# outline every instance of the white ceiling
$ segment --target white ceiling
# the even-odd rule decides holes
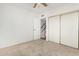
[[[38,14],[52,10],[56,10],[55,9],[67,6],[69,6],[74,5],[72,6],[77,5],[79,5],[79,4],[75,3],[46,3],[49,5],[47,7],[41,8],[33,8],[33,3],[19,3],[15,4],[18,8],[19,7],[26,9],[31,12]],[[13,5],[14,5],[14,4],[13,3]]]

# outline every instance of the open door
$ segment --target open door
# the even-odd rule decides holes
[[[41,19],[41,39],[47,40],[46,39],[46,18],[42,18],[44,19]]]
[[[34,30],[33,28],[34,34],[33,33],[34,36],[34,40],[40,39],[40,19],[38,20],[39,19],[34,19],[34,21],[32,22],[34,22],[33,26]]]

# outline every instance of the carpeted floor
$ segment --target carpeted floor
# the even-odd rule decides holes
[[[36,40],[24,43],[13,46],[5,48],[0,49],[0,56],[78,56],[79,54],[79,50],[72,48],[62,45],[56,43],[43,40],[39,39],[41,40]]]

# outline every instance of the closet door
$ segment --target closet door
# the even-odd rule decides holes
[[[56,17],[50,17],[49,20],[48,26],[49,24],[48,28],[49,28],[48,32],[49,30],[48,34],[49,33],[48,37],[49,35],[49,39],[47,40],[52,41],[58,43],[59,43],[60,39],[60,17],[58,16],[54,16]]]
[[[61,44],[67,45],[75,48],[78,48],[78,13],[69,13],[71,14],[66,14],[61,16]]]

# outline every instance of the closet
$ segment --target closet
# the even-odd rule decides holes
[[[49,36],[48,40],[54,42],[63,44],[71,47],[78,48],[79,44],[78,46],[79,42],[78,44],[78,31],[79,33],[78,28],[78,15],[79,17],[78,12],[70,12],[68,13],[67,13],[56,16],[52,17],[54,16],[49,17],[48,20],[49,21],[48,26],[49,27],[48,30],[48,38]]]

